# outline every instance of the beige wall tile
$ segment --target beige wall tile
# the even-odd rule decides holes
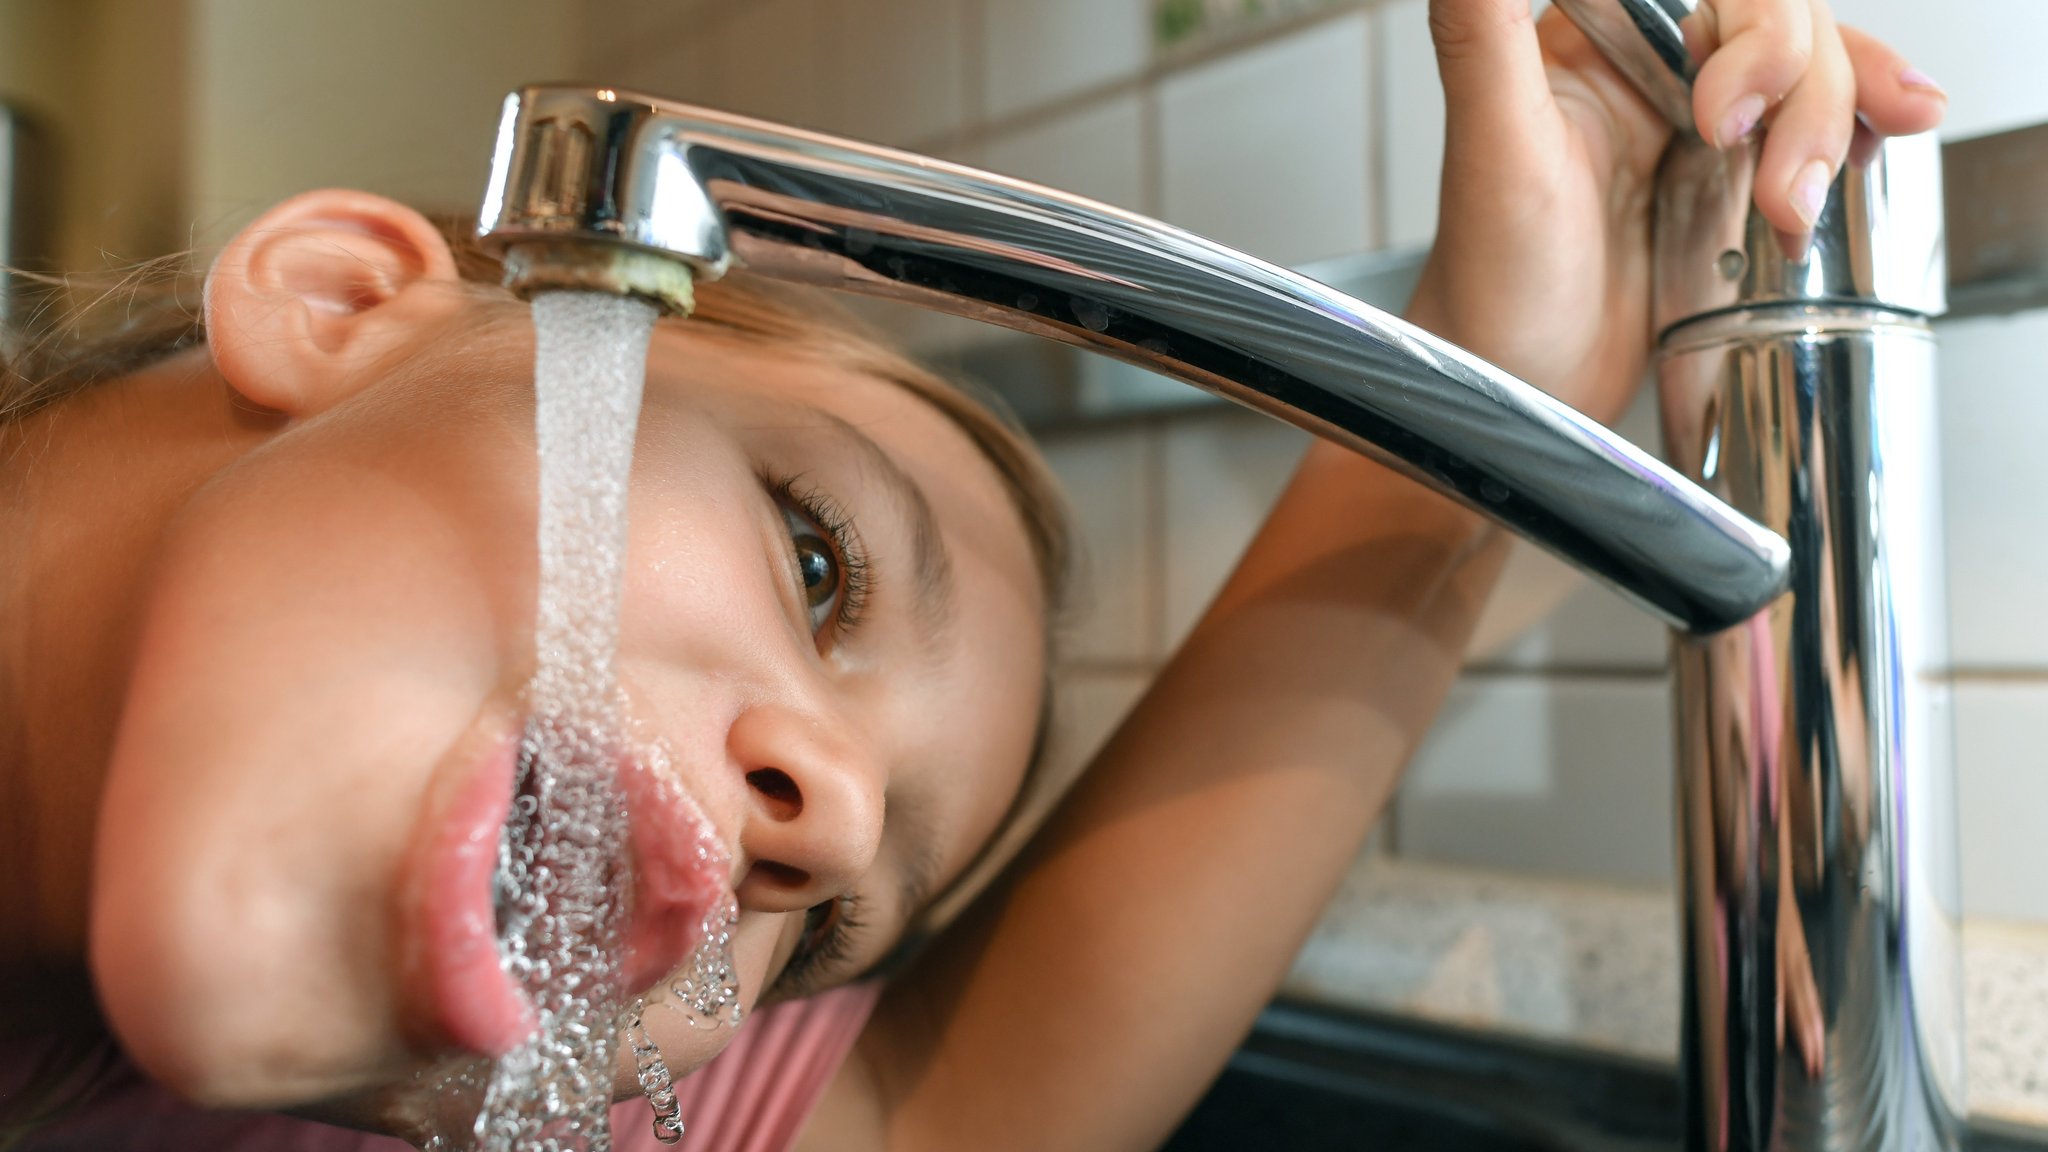
[[[1518,676],[1468,678],[1455,688],[1436,726],[1415,759],[1396,801],[1396,838],[1402,856],[1515,871],[1639,885],[1668,885],[1672,872],[1672,712],[1668,686],[1660,680]]]
[[[835,67],[832,55],[833,13],[828,0],[750,0],[717,22],[711,41],[720,57],[717,67],[719,103],[731,111],[803,127],[832,130],[840,124],[839,110],[828,104],[828,69]]]
[[[1135,75],[1145,65],[1150,49],[1149,0],[985,0],[983,11],[984,102],[987,116],[998,120],[1036,106]]]
[[[1156,432],[1144,425],[1050,436],[1041,442],[1048,462],[1059,477],[1073,509],[1080,548],[1075,600],[1061,633],[1058,655],[1067,661],[1144,661],[1156,656],[1157,606],[1151,491],[1156,455]]]
[[[498,108],[506,92],[519,84],[571,74],[582,55],[580,8],[567,0],[459,0],[423,5],[404,0],[362,0],[349,4],[278,4],[265,0],[194,0],[191,7],[192,84],[189,198],[201,246],[223,240],[260,210],[292,193],[328,185],[358,187],[395,196],[432,211],[475,211],[480,200]]]
[[[1369,17],[1361,13],[1311,26],[1307,30],[1168,77],[1159,91],[1162,214],[1168,221],[1284,265],[1373,247],[1368,66]]]
[[[984,162],[992,170],[1134,210],[1144,209],[1143,146],[1143,120],[1140,96],[1129,94],[1092,104],[1062,116],[990,138],[983,145]]]
[[[1290,478],[1309,440],[1306,433],[1261,414],[1233,409],[1171,419],[1165,434],[1162,503],[1165,519],[1163,590],[1167,650],[1178,645],[1206,608]]]
[[[898,147],[918,144],[959,131],[966,117],[965,28],[967,0],[835,0],[837,35],[831,47],[830,75],[836,88],[837,119],[846,135]]]
[[[705,0],[582,0],[585,60],[595,68],[658,56],[671,50],[682,37],[699,29],[711,5]],[[604,82],[609,78],[592,69],[578,74],[594,82]]]

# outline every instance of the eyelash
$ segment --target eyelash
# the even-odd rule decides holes
[[[832,548],[841,573],[841,602],[829,629],[836,635],[851,633],[861,621],[872,589],[872,575],[864,546],[852,516],[828,494],[802,482],[801,477],[779,478],[771,475],[763,477],[770,489],[781,501],[796,508],[819,529]]]
[[[773,990],[793,996],[805,995],[817,990],[811,986],[821,973],[850,955],[852,942],[865,926],[860,916],[860,901],[857,894],[848,893],[827,904],[818,905],[806,912],[806,937],[810,931],[809,916],[837,904],[837,918],[817,945],[805,950],[800,943],[797,953],[793,953],[774,982]]]

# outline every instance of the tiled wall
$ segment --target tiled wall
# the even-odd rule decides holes
[[[1148,0],[584,0],[594,19],[590,76],[923,150],[1059,186],[1155,215],[1285,263],[1428,239],[1433,230],[1443,120],[1423,0],[1339,1],[1231,41],[1154,49]],[[1412,856],[1635,885],[1669,884],[1671,759],[1663,634],[1655,624],[1600,590],[1582,587],[1533,635],[1474,659],[1400,797],[1385,844]],[[2034,736],[2048,709],[2048,479],[2034,446],[2048,430],[2048,315],[1954,323],[1945,327],[1944,411],[1966,908],[1979,917],[2048,918],[2048,764]],[[1114,723],[1217,587],[1301,452],[1300,433],[1244,413],[1211,410],[1048,436],[1052,462],[1078,492],[1093,591],[1069,631],[1062,667],[1063,757],[1076,760]],[[1916,64],[1950,86],[1954,136],[2048,120],[2048,90],[2028,47],[2048,39],[2048,7],[2028,0],[1836,0],[1840,16],[1908,49]],[[1529,554],[1514,560],[1508,587],[1532,590],[1562,581],[1556,565]],[[961,329],[921,322],[905,327],[912,342],[943,346]],[[1655,423],[1642,404],[1622,429],[1648,443]]]

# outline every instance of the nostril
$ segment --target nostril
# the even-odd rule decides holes
[[[759,876],[763,882],[777,888],[793,890],[807,887],[811,879],[810,873],[802,869],[771,861],[757,861],[752,866],[752,873]]]
[[[776,818],[784,820],[793,819],[801,813],[803,806],[802,795],[795,782],[788,774],[778,769],[768,768],[749,771],[746,776],[747,783],[769,806]]]

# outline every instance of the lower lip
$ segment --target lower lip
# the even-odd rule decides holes
[[[501,833],[513,790],[519,744],[512,738],[475,763],[431,820],[402,890],[407,932],[406,993],[416,1009],[413,1020],[432,1021],[432,1034],[415,1038],[431,1048],[452,1046],[496,1058],[528,1040],[538,1024],[533,1005],[500,964],[492,889]],[[709,822],[682,788],[634,757],[619,764],[619,782],[627,804],[635,886],[631,920],[627,928],[621,974],[629,990],[646,990],[681,965],[701,942],[707,917],[726,899],[729,861]]]
[[[517,741],[507,741],[473,767],[441,812],[435,813],[409,878],[407,939],[413,949],[408,965],[408,989],[421,1013],[437,1025],[432,1047],[451,1045],[493,1057],[509,1052],[532,1034],[538,1022],[533,1007],[500,965],[492,893],[500,836],[511,796],[517,753]]]

